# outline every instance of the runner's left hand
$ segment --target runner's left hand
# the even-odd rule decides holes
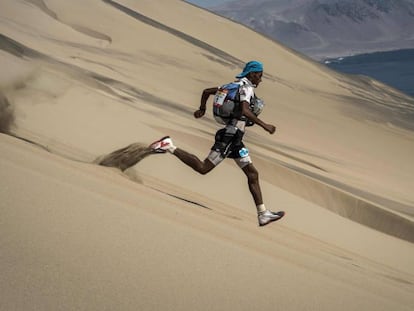
[[[205,111],[206,110],[198,110],[194,112],[194,117],[197,118],[201,118],[203,115],[204,117]]]

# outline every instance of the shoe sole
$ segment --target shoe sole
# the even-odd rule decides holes
[[[276,219],[270,220],[270,221],[263,224],[259,224],[260,227],[264,226],[273,222],[277,221],[281,219],[285,216],[286,213],[283,211],[277,212],[278,215],[280,215],[280,217]]]
[[[165,139],[170,138],[170,136],[165,136],[160,139],[150,144],[148,148],[150,148],[151,149],[153,153],[166,153],[167,151],[168,150],[155,149],[151,147],[153,145]]]

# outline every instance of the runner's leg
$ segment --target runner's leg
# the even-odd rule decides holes
[[[177,148],[174,152],[173,154],[184,163],[192,168],[199,173],[204,175],[211,171],[217,165],[213,164],[207,157],[203,162],[194,155],[189,153],[183,149]]]
[[[253,197],[256,206],[262,205],[263,203],[262,194],[259,182],[259,175],[257,170],[252,163],[249,163],[249,164],[243,167],[242,169],[246,176],[247,176],[249,189]]]

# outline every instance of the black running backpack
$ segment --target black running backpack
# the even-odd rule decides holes
[[[221,86],[216,93],[214,97],[213,104],[213,114],[217,122],[221,124],[226,124],[230,119],[241,117],[240,101],[239,90],[241,84],[237,82],[232,82]]]

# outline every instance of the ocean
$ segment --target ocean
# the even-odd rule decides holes
[[[329,67],[340,72],[354,74],[359,74],[371,77],[395,88],[409,95],[414,97],[414,49],[405,49],[386,52],[377,52],[352,56],[326,59],[323,62]]]

